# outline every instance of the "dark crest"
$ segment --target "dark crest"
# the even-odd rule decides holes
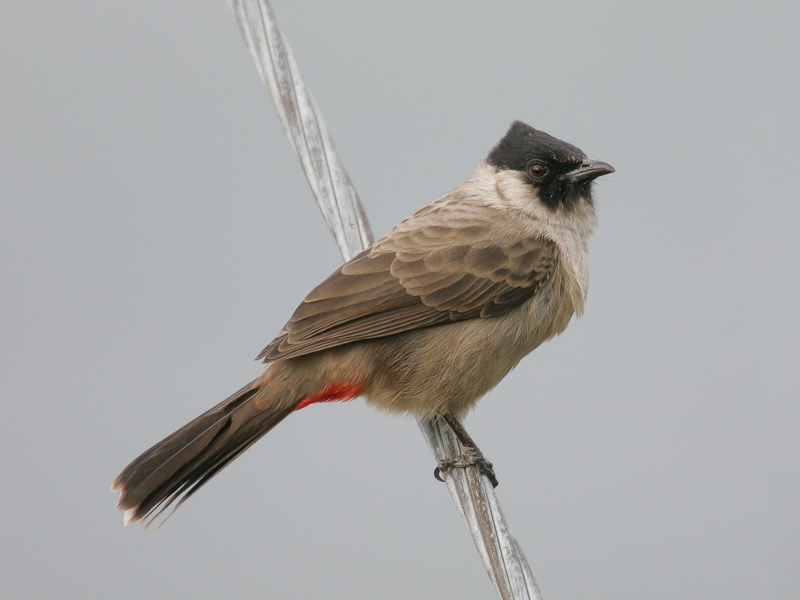
[[[488,155],[487,162],[501,169],[524,171],[532,159],[541,159],[549,162],[572,163],[579,162],[586,158],[585,154],[577,147],[553,137],[546,133],[535,129],[526,124],[516,120],[511,126],[506,134]]]

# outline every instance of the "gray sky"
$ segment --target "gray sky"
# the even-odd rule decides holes
[[[800,316],[800,195],[797,190],[800,74],[800,5],[792,2],[491,2],[276,2],[274,7],[378,234],[465,179],[516,118],[564,139],[618,169],[597,186],[600,226],[592,242],[592,283],[585,317],[526,359],[465,421],[497,469],[501,502],[547,599],[796,599],[800,594]],[[64,2],[44,4],[7,0],[0,7],[0,368],[1,555],[0,597],[7,598],[492,598],[492,588],[445,488],[432,478],[434,462],[412,418],[387,418],[358,402],[308,408],[285,422],[192,498],[157,532],[124,528],[108,485],[121,469],[148,446],[231,393],[260,371],[252,359],[275,335],[303,296],[340,261],[225,2]]]

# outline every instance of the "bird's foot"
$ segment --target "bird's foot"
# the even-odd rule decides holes
[[[470,449],[466,449],[467,451],[450,459],[440,461],[434,471],[434,475],[437,480],[444,482],[442,474],[453,468],[463,468],[471,466],[475,466],[479,472],[487,477],[494,488],[498,487],[498,481],[494,472],[492,463],[486,459],[480,451],[474,452]]]
[[[495,489],[498,485],[498,481],[494,472],[492,463],[488,461],[462,425],[460,421],[453,412],[448,412],[440,416],[449,426],[463,447],[463,453],[453,458],[442,460],[437,466],[434,472],[435,479],[444,482],[442,474],[453,468],[464,468],[470,466],[475,466],[479,472],[487,477]]]

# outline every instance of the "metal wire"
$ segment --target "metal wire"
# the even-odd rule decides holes
[[[375,240],[355,189],[335,151],[321,115],[305,86],[294,58],[267,0],[228,0],[262,79],[270,92],[281,123],[303,167],[317,202],[345,260],[354,256]],[[475,467],[449,469],[445,474],[445,481],[454,501],[472,536],[488,574],[500,597],[505,600],[541,600],[541,596],[525,556],[509,529],[492,485]],[[460,445],[450,429],[440,418],[430,421],[418,418],[419,425],[437,461],[454,457],[462,453]]]

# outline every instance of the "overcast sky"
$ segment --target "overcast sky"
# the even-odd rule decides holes
[[[466,179],[515,118],[560,137],[618,169],[598,182],[599,227],[591,243],[592,280],[585,316],[521,363],[466,419],[467,428],[497,468],[500,501],[547,600],[605,599],[796,600],[800,595],[800,196],[796,174],[800,163],[800,3],[784,1],[580,2],[313,2],[276,0],[273,6],[378,235]],[[0,460],[0,596],[4,598],[117,599],[162,598],[493,598],[494,592],[445,487],[432,478],[434,463],[413,418],[387,418],[361,402],[311,407],[288,419],[187,502],[158,532],[124,528],[108,485],[121,469],[147,447],[236,390],[260,371],[253,358],[277,333],[303,296],[341,262],[225,2],[5,2],[0,7]]]

